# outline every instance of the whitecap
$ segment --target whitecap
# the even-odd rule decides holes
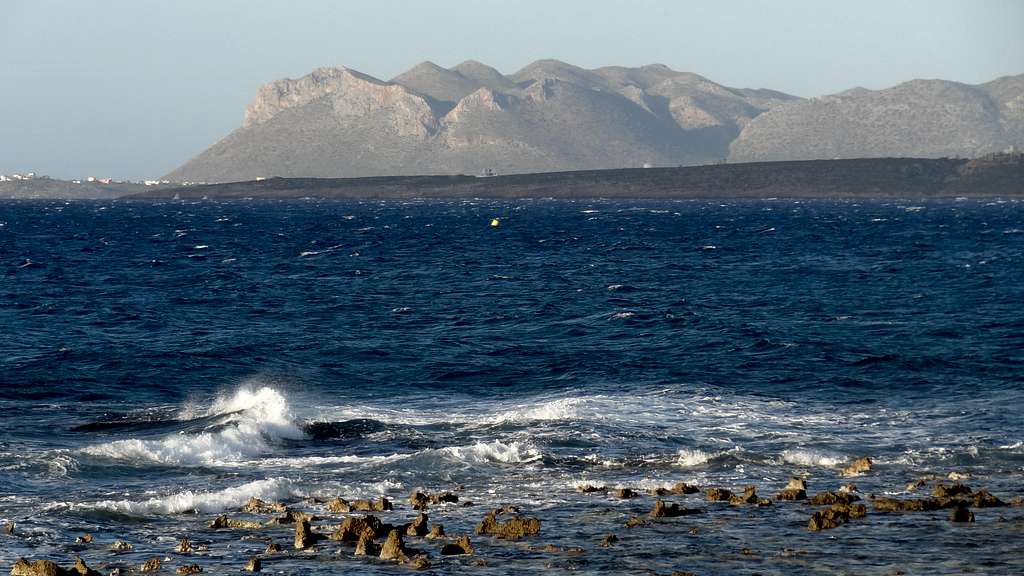
[[[801,449],[793,449],[784,451],[781,455],[783,462],[800,466],[835,467],[847,461],[846,457],[838,455],[811,450]]]
[[[710,461],[714,456],[714,455],[699,449],[680,449],[677,454],[676,464],[683,467],[692,467],[701,465]]]
[[[180,514],[194,511],[202,513],[216,513],[240,507],[252,497],[270,501],[276,501],[296,495],[294,484],[291,480],[284,478],[271,478],[249,482],[238,486],[215,491],[196,491],[188,490],[141,500],[107,500],[72,504],[70,508],[74,510],[101,510],[138,515],[169,514]]]

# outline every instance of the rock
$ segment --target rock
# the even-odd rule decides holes
[[[487,514],[480,524],[476,528],[476,533],[480,535],[492,535],[504,539],[516,540],[526,536],[534,536],[540,533],[541,525],[540,519],[516,516],[502,523],[497,520],[498,516],[509,511],[509,507],[493,510]]]
[[[70,575],[71,571],[63,569],[53,562],[48,560],[40,560],[30,563],[23,558],[19,558],[10,571],[11,576],[61,576]]]
[[[201,573],[203,570],[199,565],[195,564],[181,566],[176,569],[176,574],[185,575],[190,574]]]
[[[632,517],[624,523],[624,527],[628,528],[641,527],[646,525],[647,521],[639,517]]]
[[[92,542],[93,538],[91,534],[87,533],[83,535],[76,537],[75,543],[80,544],[88,544]]]
[[[111,551],[122,552],[127,552],[133,550],[133,545],[125,541],[121,540],[116,540],[111,546]]]
[[[299,512],[291,510],[286,510],[285,516],[276,517],[267,522],[267,526],[284,525],[290,525],[304,520],[310,522],[314,521],[318,518],[312,514],[303,512]],[[231,521],[229,522],[237,523],[237,521]]]
[[[263,554],[269,554],[282,552],[282,549],[279,543],[269,542]]]
[[[867,513],[867,509],[865,505],[860,503],[850,504],[842,503],[838,503],[832,506],[832,510],[843,514],[852,519],[856,519],[865,517]]]
[[[771,500],[759,498],[756,492],[756,487],[752,485],[745,487],[743,496],[735,495],[730,497],[729,501],[731,505],[755,504],[761,506],[766,506],[771,504]]]
[[[662,518],[677,517],[702,513],[702,510],[694,509],[681,508],[678,504],[674,503],[668,505],[663,501],[658,499],[649,514],[650,518]]]
[[[832,509],[822,511],[818,511],[813,514],[808,523],[807,529],[811,531],[817,531],[837,528],[850,517],[842,512]]]
[[[76,562],[72,569],[68,570],[69,573],[79,576],[101,576],[101,573],[88,567],[80,557],[76,557]]]
[[[971,504],[975,507],[979,508],[994,507],[1000,507],[1008,505],[984,489],[980,489],[971,495]]]
[[[872,500],[872,504],[875,510],[882,512],[903,512],[926,511],[936,510],[940,508],[940,504],[935,499],[905,500],[883,497],[877,497]]]
[[[267,502],[255,497],[251,497],[247,503],[239,510],[244,513],[259,514],[284,513],[287,509],[283,503],[277,502]]]
[[[907,484],[905,490],[909,492],[913,492],[927,484],[926,480],[922,478],[919,478]]]
[[[955,471],[951,471],[948,475],[947,478],[951,480],[962,480],[971,478],[971,475],[968,473],[964,473]]]
[[[6,522],[3,528],[3,533],[7,535],[13,535],[15,530],[16,526],[14,522]]]
[[[582,493],[606,493],[608,490],[608,488],[604,486],[595,486],[588,484],[577,486],[577,490]]]
[[[295,524],[294,547],[296,549],[305,549],[314,545],[318,539],[316,534],[312,533],[309,522],[304,520]]]
[[[706,490],[705,495],[707,501],[729,501],[733,495],[732,492],[726,489],[718,487],[711,487]]]
[[[856,485],[852,483],[848,483],[840,486],[838,492],[843,493],[850,494],[854,494],[858,492],[858,489]]]
[[[428,495],[416,489],[409,497],[409,501],[414,510],[426,510],[429,503],[429,499]]]
[[[404,543],[398,529],[392,529],[389,533],[387,539],[380,552],[379,557],[381,560],[402,561],[406,558]]]
[[[430,531],[425,538],[434,539],[441,538],[445,536],[445,532],[443,526],[440,524],[433,524]]]
[[[347,513],[352,511],[350,504],[342,498],[337,497],[328,501],[326,505],[327,510],[332,513]]]
[[[229,518],[225,515],[220,515],[211,522],[208,526],[211,529],[259,529],[263,527],[259,521],[241,520],[233,519]]]
[[[671,494],[671,492],[668,488],[662,487],[656,487],[648,490],[648,494],[650,495],[659,497],[664,496]]]
[[[677,482],[671,489],[672,494],[681,495],[700,493],[700,489],[696,486],[688,484],[684,482]]]
[[[966,494],[970,494],[972,491],[969,487],[961,483],[956,483],[950,486],[945,485],[940,483],[935,486],[932,493],[935,498],[949,498]]]
[[[388,511],[393,510],[393,505],[387,498],[382,497],[378,500],[356,500],[350,503],[351,510],[356,511]]]
[[[1009,506],[1019,507],[1024,506],[1024,497],[1019,496],[1012,498],[1009,502]]]
[[[428,515],[421,513],[406,527],[405,535],[410,536],[415,536],[420,537],[425,536],[428,532]]]
[[[347,517],[336,531],[329,536],[331,540],[350,542],[357,542],[364,532],[369,532],[372,538],[385,535],[391,530],[392,526],[382,523],[377,517],[370,515],[359,517]]]
[[[260,572],[262,568],[262,563],[260,558],[256,557],[253,557],[248,560],[242,571],[255,572]]]
[[[374,541],[374,533],[370,530],[366,530],[360,534],[355,550],[354,555],[359,556],[377,556],[380,554],[380,550]]]
[[[618,542],[619,538],[613,533],[606,534],[601,543],[601,547],[607,548]]]
[[[160,558],[151,558],[143,563],[140,568],[140,572],[155,572],[160,570],[162,566],[162,562]]]
[[[182,537],[179,541],[175,551],[182,554],[185,554],[193,552],[193,547],[190,539],[186,537]]]
[[[951,512],[949,517],[952,522],[963,523],[973,523],[975,520],[974,514],[966,507],[962,505],[957,505]]]
[[[444,545],[441,550],[441,555],[470,555],[475,553],[468,536],[460,536],[455,542]]]
[[[866,456],[857,459],[847,466],[840,470],[840,474],[844,476],[853,476],[862,474],[871,470],[873,463],[871,458]]]
[[[856,494],[845,492],[840,492],[824,491],[816,494],[808,500],[811,505],[831,505],[839,503],[848,504],[861,499]]]
[[[796,489],[786,488],[775,495],[776,500],[792,501],[805,500],[807,499],[806,491],[802,489]]]
[[[805,479],[798,477],[791,477],[791,478],[783,490],[798,490],[807,491],[807,484]]]
[[[450,492],[443,492],[430,495],[430,503],[435,505],[439,504],[448,503],[459,503],[459,496]]]
[[[639,494],[633,490],[629,488],[620,488],[614,492],[615,497],[622,499],[630,499],[639,496]]]
[[[423,555],[418,555],[413,558],[405,563],[409,568],[416,570],[423,570],[431,568],[431,563],[427,557]]]

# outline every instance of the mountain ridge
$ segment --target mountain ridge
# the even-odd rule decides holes
[[[468,60],[448,69],[426,60],[387,81],[341,66],[320,67],[297,79],[281,79],[261,86],[245,111],[242,126],[164,177],[173,181],[216,182],[251,180],[260,177],[356,177],[385,175],[511,173],[702,164],[724,160],[747,161],[883,156],[974,156],[1002,149],[1024,137],[1024,75],[1003,77],[975,86],[939,80],[915,80],[882,90],[855,89],[808,100],[766,88],[732,88],[698,75],[655,64],[633,68],[611,65],[590,70],[552,59],[534,61],[508,76],[478,61]]]

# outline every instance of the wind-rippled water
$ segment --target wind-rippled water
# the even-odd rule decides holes
[[[404,573],[407,568],[351,557],[351,549],[330,541],[314,553],[291,551],[291,527],[218,531],[205,528],[217,514],[249,518],[236,510],[252,496],[285,502],[322,517],[314,526],[340,522],[314,499],[389,496],[397,508],[380,516],[399,525],[415,516],[405,499],[412,489],[453,490],[476,505],[432,507],[429,516],[453,535],[469,533],[489,508],[511,503],[543,521],[542,535],[515,544],[473,535],[475,557],[441,557],[438,542],[408,539],[445,573],[494,574],[523,570],[724,574],[1022,573],[1024,508],[977,509],[974,525],[950,524],[947,512],[875,514],[820,534],[804,529],[813,507],[796,501],[761,508],[702,502],[700,495],[666,497],[706,513],[625,529],[627,518],[646,515],[655,499],[577,493],[584,483],[649,490],[682,481],[740,489],[750,483],[770,497],[794,475],[807,477],[811,493],[840,486],[839,467],[860,455],[874,458],[875,470],[853,479],[861,492],[910,497],[905,484],[926,474],[961,474],[1005,500],[1024,494],[1024,204],[997,202],[776,202],[541,201],[288,202],[1,202],[0,212],[0,520],[16,522],[15,536],[0,536],[0,563],[5,571],[19,556],[67,561],[75,555],[107,570],[161,556],[169,568],[194,562],[215,573],[233,572],[275,540],[286,552],[264,557],[264,570],[287,574]],[[209,550],[188,557],[172,553],[176,540],[186,535]],[[114,554],[107,549],[117,538],[133,543],[134,551]],[[540,551],[544,544],[585,550],[571,554]],[[609,531],[621,538],[612,548],[598,546]],[[95,536],[93,544],[74,544],[84,532]]]

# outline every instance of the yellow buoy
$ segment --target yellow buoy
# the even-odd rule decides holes
[[[493,227],[498,227],[500,224],[500,222],[498,218],[493,218],[491,221],[490,225]]]

